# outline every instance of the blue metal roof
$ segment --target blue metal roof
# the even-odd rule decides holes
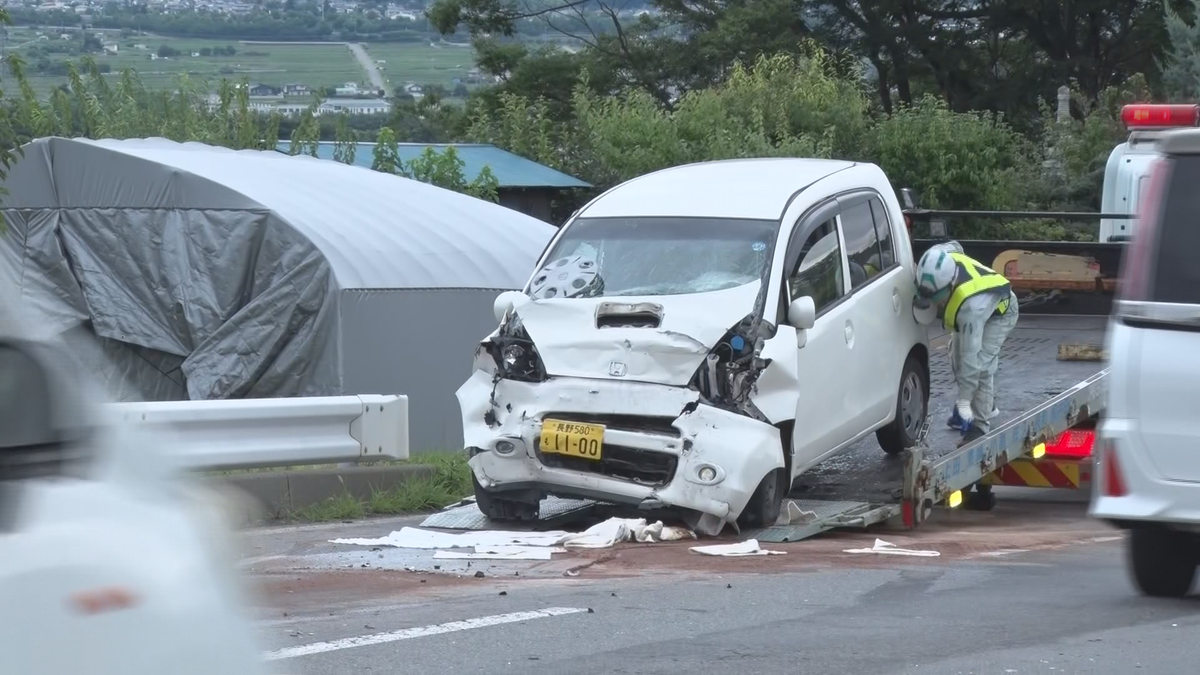
[[[422,154],[427,147],[440,153],[450,146],[454,147],[464,164],[464,176],[469,181],[474,180],[486,165],[496,177],[500,188],[590,188],[590,184],[561,172],[490,144],[444,144],[400,143],[397,149],[401,160],[408,162]],[[354,165],[371,168],[375,143],[359,142],[355,154]],[[318,149],[318,158],[332,160],[336,144],[332,142],[320,142]],[[290,146],[290,141],[280,141],[276,149],[286,153]]]

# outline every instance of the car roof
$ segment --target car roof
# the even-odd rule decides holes
[[[715,217],[779,220],[791,197],[806,187],[832,174],[855,166],[854,162],[838,160],[791,158],[755,158],[705,162],[664,169],[625,182],[597,198],[580,213],[579,217]]]
[[[1168,131],[1162,135],[1157,149],[1164,154],[1200,154],[1200,129],[1181,129]]]

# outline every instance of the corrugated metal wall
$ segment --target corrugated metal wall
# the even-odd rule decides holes
[[[412,453],[462,449],[461,415],[454,391],[470,376],[473,352],[480,341],[497,327],[491,306],[501,290],[467,289],[400,289],[396,290],[348,289],[341,292],[340,317],[343,375],[343,391],[348,394],[403,394],[409,396],[410,440]]]

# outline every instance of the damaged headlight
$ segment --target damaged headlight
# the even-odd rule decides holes
[[[509,332],[484,341],[481,346],[491,357],[496,365],[497,374],[499,378],[527,382],[543,382],[547,377],[543,363],[532,341],[523,327],[518,327]]]
[[[748,399],[758,378],[771,360],[759,358],[764,342],[763,332],[773,331],[773,326],[760,321],[760,331],[754,331],[752,317],[748,317],[727,332],[710,351],[692,378],[690,387],[698,391],[707,404],[758,418],[762,416]]]

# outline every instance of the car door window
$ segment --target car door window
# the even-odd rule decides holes
[[[882,265],[880,270],[885,270],[892,266],[895,262],[891,224],[882,201],[878,198],[873,197],[869,200],[879,244]]]
[[[865,200],[842,210],[841,217],[847,257],[849,261],[851,286],[854,290],[865,284],[880,273],[883,268],[878,237],[876,233],[874,220],[869,202]]]
[[[845,294],[842,265],[842,252],[835,219],[831,218],[813,230],[809,235],[802,246],[798,263],[788,278],[789,295],[791,300],[806,296],[812,296],[818,316]]]

